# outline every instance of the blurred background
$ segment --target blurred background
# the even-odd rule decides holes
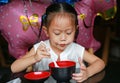
[[[102,45],[100,49],[96,52],[96,55],[103,55],[102,57],[104,57],[103,59],[107,62],[105,70],[106,72],[105,76],[101,82],[99,83],[120,83],[120,79],[119,75],[120,73],[119,69],[120,71],[120,65],[119,67],[120,63],[120,0],[117,0],[117,12],[114,19],[113,19],[106,21],[102,19],[100,18],[102,17],[97,17],[95,23],[94,34],[95,38],[99,40],[100,42],[101,40]],[[106,52],[108,51],[108,56],[104,55],[105,54],[107,53],[101,54],[103,53],[103,49],[105,53]],[[108,48],[107,49],[105,44],[108,44]],[[106,41],[107,38],[107,43]],[[105,49],[107,50],[104,50]]]

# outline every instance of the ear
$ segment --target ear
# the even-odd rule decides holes
[[[48,31],[47,27],[43,26],[42,25],[43,30],[45,33],[47,37],[49,37],[48,32]]]

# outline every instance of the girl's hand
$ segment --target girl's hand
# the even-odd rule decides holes
[[[88,79],[88,74],[86,66],[84,64],[80,58],[79,59],[80,69],[80,73],[74,73],[72,79],[76,80],[78,83],[80,83]]]
[[[37,62],[41,60],[43,58],[49,58],[50,56],[49,51],[48,53],[49,49],[46,48],[45,44],[41,43],[39,47],[38,47],[36,52],[34,56],[34,57],[36,61]]]

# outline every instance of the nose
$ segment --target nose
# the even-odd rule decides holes
[[[61,34],[61,41],[65,41],[66,39],[66,34],[62,33],[64,34]]]

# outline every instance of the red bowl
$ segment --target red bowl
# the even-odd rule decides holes
[[[52,74],[50,72],[46,71],[41,71],[37,72],[30,72],[25,74],[24,77],[26,79],[30,81],[44,81]]]
[[[56,61],[56,62],[59,67],[57,68],[65,68],[73,66],[75,66],[76,63],[73,61]],[[49,65],[49,67],[54,68],[55,67],[54,62],[51,62]]]
[[[76,63],[73,61],[59,61],[55,62],[57,63],[59,67],[55,67],[54,63],[52,61],[49,65],[49,69],[50,68],[51,75],[57,82],[58,83],[70,83],[70,79],[72,79],[72,74],[76,72],[75,71]]]

